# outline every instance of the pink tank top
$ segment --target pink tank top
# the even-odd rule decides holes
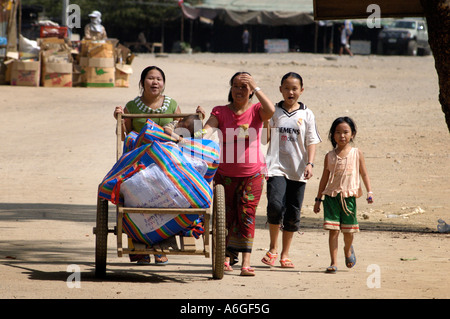
[[[329,152],[327,155],[328,165],[327,169],[330,171],[330,176],[326,187],[322,194],[331,196],[332,197],[336,197],[338,193],[342,193],[343,197],[360,197],[362,194],[362,190],[360,181],[359,166],[359,152],[357,148],[352,148],[345,158],[341,158],[336,154],[334,150]]]

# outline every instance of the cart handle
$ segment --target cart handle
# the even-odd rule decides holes
[[[159,114],[134,114],[118,113],[116,119],[117,119],[116,128],[116,160],[118,160],[122,155],[123,148],[122,143],[122,135],[124,132],[122,123],[122,119],[127,118],[181,118],[192,115],[198,115],[201,121],[203,121],[203,115],[200,111],[196,113],[181,113],[177,114],[173,113]]]

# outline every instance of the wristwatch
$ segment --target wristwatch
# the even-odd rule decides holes
[[[261,90],[261,88],[260,87],[256,87],[253,91],[255,93]]]
[[[309,162],[305,165],[311,165],[312,167],[313,168],[314,168],[314,164],[311,162]]]

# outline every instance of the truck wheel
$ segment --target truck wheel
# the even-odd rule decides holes
[[[377,53],[378,55],[382,55],[385,54],[385,51],[383,47],[383,43],[382,41],[378,41],[377,46]]]
[[[414,40],[413,40],[409,42],[407,48],[407,55],[412,56],[417,56],[418,50],[417,42]]]

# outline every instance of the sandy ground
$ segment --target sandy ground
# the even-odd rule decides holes
[[[306,54],[196,54],[164,56],[140,55],[134,61],[130,87],[113,89],[0,87],[1,126],[3,133],[0,148],[0,299],[88,299],[92,298],[111,299],[187,299],[220,299],[235,298],[240,300],[257,299],[347,298],[376,299],[450,298],[450,234],[437,233],[437,222],[440,217],[449,222],[450,194],[450,138],[438,100],[438,83],[433,57],[366,56],[344,57]],[[282,99],[278,89],[280,79],[287,71],[297,71],[304,77],[305,91],[301,99],[314,111],[323,141],[318,147],[315,174],[307,186],[302,214],[302,231],[294,236],[291,257],[297,268],[284,271],[278,266],[270,268],[259,262],[269,245],[268,230],[265,224],[266,198],[261,201],[257,214],[257,228],[252,262],[257,274],[254,278],[240,277],[238,269],[221,280],[211,280],[211,259],[200,256],[171,256],[168,266],[137,266],[129,263],[127,257],[117,258],[115,236],[110,234],[106,280],[99,280],[94,277],[95,237],[91,231],[95,223],[97,186],[115,162],[115,122],[112,115],[114,106],[122,105],[139,94],[138,83],[140,72],[146,65],[158,65],[167,73],[166,93],[178,101],[184,112],[191,112],[200,104],[209,112],[212,107],[226,102],[229,78],[237,71],[249,71],[273,102]],[[322,216],[313,213],[312,208],[323,166],[323,157],[331,146],[327,139],[327,132],[333,120],[342,114],[353,117],[359,128],[355,144],[364,151],[376,202],[370,206],[362,199],[358,200],[361,232],[355,236],[356,266],[352,269],[345,268],[342,247],[340,251],[341,262],[337,275],[324,274],[324,269],[329,265],[328,234],[321,228]],[[74,287],[73,273],[79,269],[80,287]]]

